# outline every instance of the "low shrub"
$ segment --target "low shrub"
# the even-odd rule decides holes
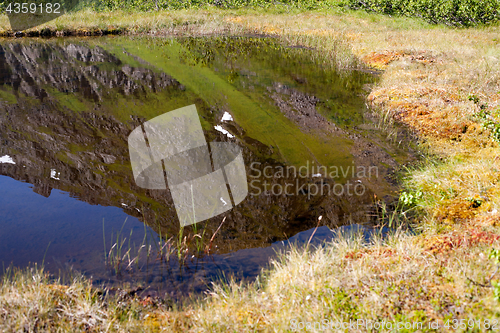
[[[331,0],[327,1],[321,0],[93,0],[88,3],[95,11],[130,10],[145,11],[196,8],[211,6],[226,9],[233,9],[249,7],[258,8],[267,8],[271,6],[280,6],[299,9],[310,10],[330,7],[344,3],[338,0]]]
[[[466,27],[470,26],[498,21],[500,14],[500,0],[347,0],[348,6],[352,9],[360,9],[392,15],[400,15],[412,17],[420,17],[427,21],[435,24],[440,23],[456,26],[462,26]]]

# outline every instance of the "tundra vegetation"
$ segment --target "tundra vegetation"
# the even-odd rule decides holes
[[[125,293],[112,296],[92,287],[91,282],[81,277],[65,284],[53,280],[40,268],[6,271],[0,287],[0,327],[6,331],[54,331],[57,326],[65,330],[86,331],[289,331],[299,322],[322,323],[348,322],[360,319],[375,322],[422,322],[422,331],[433,331],[431,323],[440,325],[435,331],[485,331],[499,321],[500,277],[498,272],[500,240],[500,149],[500,34],[497,22],[500,8],[498,1],[461,0],[273,1],[256,0],[172,1],[133,1],[98,0],[33,30],[57,34],[91,34],[106,31],[134,34],[171,35],[256,34],[276,37],[286,43],[314,48],[318,63],[349,69],[361,65],[382,71],[380,82],[372,87],[367,99],[383,127],[397,122],[417,136],[421,161],[400,171],[402,187],[398,204],[390,210],[381,202],[381,222],[393,225],[410,224],[417,233],[410,235],[401,231],[383,240],[375,239],[368,245],[361,238],[343,237],[321,248],[296,248],[285,253],[253,283],[216,283],[205,297],[177,305],[161,299],[139,298]],[[10,34],[7,16],[1,15],[0,28],[3,34]],[[321,331],[318,323],[311,331]]]

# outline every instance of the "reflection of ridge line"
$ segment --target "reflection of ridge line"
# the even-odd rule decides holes
[[[167,171],[164,160],[162,158],[161,162],[163,173],[165,183],[166,187],[165,191],[170,191],[169,186],[168,176]]]
[[[192,183],[190,187],[191,189],[191,197],[193,213],[193,222],[196,223],[196,216],[195,212],[194,197],[193,189],[193,185]]]
[[[235,207],[235,201],[233,197],[228,179],[224,166],[223,165],[220,169],[222,172],[225,183],[228,193],[232,206]],[[212,172],[216,172],[217,171],[215,167],[214,158],[212,154],[213,154],[211,147],[211,144],[207,144],[207,146],[209,153],[210,163],[211,161]]]
[[[148,149],[149,156],[151,161],[154,163],[153,155],[149,142],[147,134],[145,130],[144,124],[141,124],[140,126],[143,134],[146,146]]]
[[[224,165],[221,169],[224,179],[227,190],[231,201],[232,206],[235,207],[236,207],[235,201],[232,194],[230,185],[226,172],[225,167]]]
[[[305,143],[301,141],[301,142],[311,155],[311,157],[315,160],[318,165],[319,166],[323,165],[319,162],[314,154]]]
[[[271,138],[273,142],[276,146],[278,150],[279,155],[280,155],[285,163],[289,163],[288,162],[286,158],[282,152],[279,146],[275,140],[273,139],[275,138]]]
[[[207,142],[207,144],[206,146],[208,150],[208,153],[211,165],[211,171],[214,172],[216,171],[215,166],[213,159],[212,153],[211,146],[206,139],[206,136],[205,138],[205,142]]]
[[[155,69],[157,68],[152,64],[146,61],[141,58],[130,53],[124,48],[122,48],[123,53],[132,58],[141,64],[144,65],[151,67]]]

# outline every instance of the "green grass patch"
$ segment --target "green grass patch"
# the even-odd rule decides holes
[[[12,89],[12,88],[4,86],[1,90],[0,88],[0,101],[4,101],[8,103],[9,104],[15,104],[17,103],[17,99],[15,95],[13,94]]]

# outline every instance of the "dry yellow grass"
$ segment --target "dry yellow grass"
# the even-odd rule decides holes
[[[160,34],[194,34],[198,35],[209,34],[236,33],[242,33],[244,29],[239,25],[228,22],[224,24],[224,18],[227,14],[223,11],[217,10],[184,10],[151,12],[147,13],[141,12],[128,12],[124,11],[104,12],[95,12],[89,9],[64,15],[54,20],[26,31],[40,31],[47,28],[53,31],[73,31],[82,36],[87,31],[91,31],[97,29],[120,29],[126,32],[137,33]],[[7,15],[0,15],[0,34],[11,30]]]
[[[82,331],[95,326],[100,326],[108,320],[108,314],[103,311],[103,302],[98,300],[97,292],[93,289],[88,281],[77,279],[69,286],[53,284],[47,279],[42,270],[34,268],[25,272],[8,270],[0,287],[0,330],[7,332],[23,331],[27,332],[44,331],[67,331],[75,329]]]
[[[0,330],[53,331],[57,328],[78,331],[143,332],[173,331],[178,332],[285,332],[310,323],[312,332],[332,331],[369,332],[369,325],[386,325],[379,331],[390,331],[389,325],[411,325],[410,331],[430,331],[426,327],[432,322],[439,323],[442,332],[458,330],[443,328],[447,321],[455,319],[494,320],[499,316],[497,303],[490,290],[471,283],[469,278],[484,284],[494,270],[494,263],[487,258],[490,246],[499,244],[498,240],[488,237],[488,233],[474,234],[468,242],[461,242],[451,235],[437,236],[435,243],[444,243],[443,247],[454,255],[447,255],[443,250],[437,252],[423,246],[412,236],[397,234],[383,241],[375,240],[375,245],[367,246],[358,238],[342,237],[325,247],[311,251],[293,249],[280,260],[272,262],[272,269],[250,285],[234,283],[227,285],[215,285],[212,292],[203,300],[186,306],[179,310],[172,310],[154,300],[137,298],[103,297],[86,281],[77,279],[67,287],[52,283],[39,271],[30,271],[5,280],[0,291]],[[340,323],[346,323],[344,329],[336,329]],[[362,319],[365,323],[356,324]]]
[[[262,288],[244,288],[234,285],[227,289],[217,288],[207,304],[196,310],[193,320],[198,325],[221,332],[226,330],[245,331],[261,330],[268,331],[285,331],[297,326],[299,322],[319,323],[310,331],[321,331],[324,326],[361,319],[372,323],[384,321],[394,323],[403,322],[428,324],[432,319],[444,324],[449,313],[460,307],[470,316],[478,315],[470,312],[484,292],[468,282],[466,274],[483,281],[483,270],[489,270],[491,265],[484,254],[480,256],[480,251],[470,251],[456,250],[456,261],[448,261],[446,257],[436,257],[415,244],[412,237],[398,235],[387,243],[364,248],[357,242],[343,240],[313,252],[291,251],[284,262],[276,262],[269,277]],[[487,319],[494,313],[485,303],[484,311],[480,316]],[[472,259],[480,261],[473,268],[464,264]],[[369,331],[364,325],[347,331]],[[440,270],[440,274],[431,274]]]

